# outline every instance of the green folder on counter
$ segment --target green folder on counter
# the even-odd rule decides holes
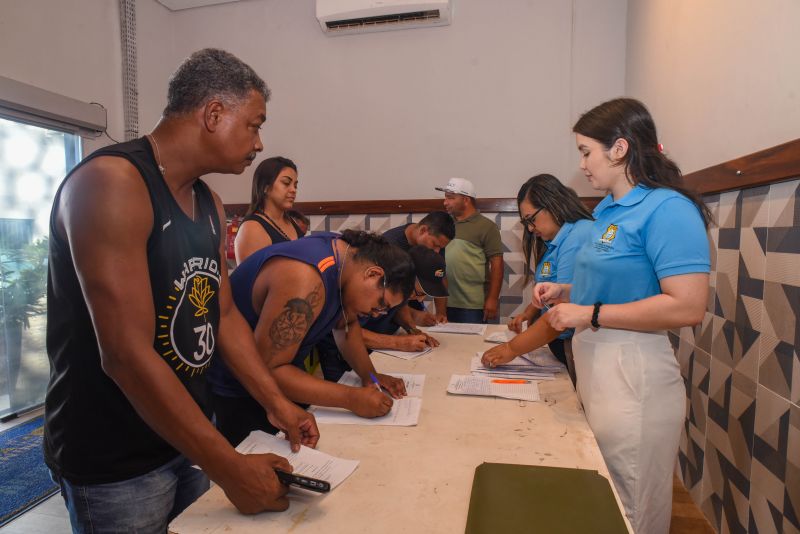
[[[465,533],[470,534],[538,533],[546,534],[591,533],[626,534],[628,531],[608,480],[593,470],[492,463],[484,463],[475,470]]]

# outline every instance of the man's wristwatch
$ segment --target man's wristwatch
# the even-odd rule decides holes
[[[594,303],[592,316],[591,319],[591,326],[595,329],[599,329],[601,326],[598,321],[599,312],[601,307],[603,303],[599,301]]]

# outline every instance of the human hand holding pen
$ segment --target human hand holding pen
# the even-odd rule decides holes
[[[370,372],[370,377],[373,383],[376,384],[379,389],[384,388],[393,398],[398,399],[407,395],[404,380],[380,373],[374,374]]]
[[[386,415],[390,411],[393,404],[393,400],[381,390],[379,386],[376,388],[374,384],[370,383],[362,387],[356,387],[350,388],[349,402],[346,406],[349,410],[361,417],[370,418]]]
[[[562,284],[547,282],[536,283],[533,289],[531,304],[538,308],[543,308],[545,304],[554,305],[563,302],[569,302],[570,284]]]
[[[429,335],[418,328],[414,326],[407,328],[408,333],[415,335],[421,336],[424,345],[415,350],[419,351],[423,350],[427,346],[433,348],[437,347],[440,345],[439,341],[435,338]]]
[[[224,477],[215,480],[222,488],[228,498],[242,514],[253,514],[265,511],[284,511],[290,506],[287,497],[288,487],[280,482],[275,473],[275,468],[290,473],[294,470],[286,458],[272,454],[243,454],[237,453],[233,461],[228,463]]]

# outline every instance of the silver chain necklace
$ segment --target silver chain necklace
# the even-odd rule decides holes
[[[145,134],[153,144],[155,151],[155,156],[158,169],[164,178],[166,171],[165,167],[161,163],[160,151],[157,143],[154,136],[151,134]],[[196,220],[195,219],[195,192],[193,187],[191,191],[192,195],[192,221]]]
[[[156,160],[157,166],[160,172],[164,175],[166,171],[165,167],[161,164],[161,160],[159,148],[157,142],[152,134],[147,134],[147,136],[153,144],[155,151]]]

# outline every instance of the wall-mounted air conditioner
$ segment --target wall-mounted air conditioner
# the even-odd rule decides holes
[[[323,32],[329,35],[339,35],[447,25],[451,22],[453,11],[452,0],[434,0],[427,2],[404,0],[316,0],[316,14]]]

